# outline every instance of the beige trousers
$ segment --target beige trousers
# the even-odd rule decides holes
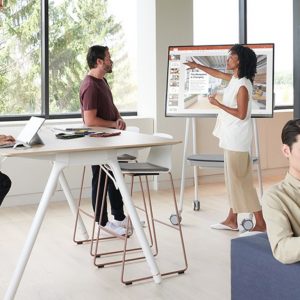
[[[252,169],[252,162],[250,156],[248,152],[239,152],[224,150],[224,168],[225,180],[228,196],[230,206],[233,210],[234,213],[247,213],[259,211],[261,210],[261,206],[259,202],[257,194],[253,184]]]

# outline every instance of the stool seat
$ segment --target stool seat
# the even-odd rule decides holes
[[[128,161],[133,161],[137,159],[137,157],[126,153],[123,154],[118,156],[117,158],[119,162],[123,161],[127,162]]]
[[[196,166],[210,168],[223,168],[224,164],[224,155],[222,154],[195,154],[187,156],[187,160],[192,166]],[[258,157],[254,156],[252,158],[253,165],[254,164],[258,163]]]
[[[168,168],[150,163],[144,162],[146,163],[119,163],[122,172],[131,173],[141,173],[145,175],[147,174],[151,175],[153,173],[168,172],[169,170]]]

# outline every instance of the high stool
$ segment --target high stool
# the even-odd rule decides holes
[[[94,212],[90,213],[83,209],[81,205],[83,187],[85,176],[86,167],[84,165],[81,181],[80,195],[79,195],[75,225],[73,236],[73,241],[78,244],[81,244],[87,242],[91,242],[90,253],[94,258],[94,264],[99,267],[103,267],[106,265],[118,263],[122,262],[122,260],[114,260],[109,262],[103,263],[99,263],[98,260],[100,257],[123,253],[123,248],[119,250],[104,252],[99,252],[100,247],[99,246],[100,241],[110,240],[118,238],[124,240],[124,237],[112,234],[112,232],[108,232],[112,235],[105,237],[100,237],[100,230],[109,231],[102,227],[98,225],[98,230],[95,228],[97,227],[96,216]],[[85,239],[81,239],[77,237],[77,230],[78,220],[81,214],[85,215],[92,219],[93,223],[91,232],[91,238]],[[137,157],[138,155],[137,150],[128,149],[127,153],[122,153],[118,155],[118,161],[120,162],[137,161]],[[100,168],[104,171],[106,176],[102,202],[103,204],[106,198],[107,192],[107,176],[111,178],[114,182],[114,179],[110,173],[110,167],[101,165]],[[153,239],[151,230],[150,225],[149,217],[148,217],[145,199],[144,200],[144,208],[136,207],[138,209],[146,212],[146,220],[149,230],[150,244],[151,248],[153,244]],[[128,127],[127,131],[135,132],[139,132],[139,127]],[[140,246],[131,249],[127,249],[128,252],[141,250]],[[101,172],[99,172],[98,185],[98,193],[96,198],[98,199],[100,182],[101,178],[100,179]],[[100,218],[99,225],[101,222],[103,211],[103,206],[100,209]],[[98,203],[96,203],[95,211],[99,210],[98,209]],[[94,249],[94,244],[96,245],[96,249]],[[145,257],[135,258],[138,259]],[[133,186],[133,183],[130,185]],[[131,192],[132,195],[132,189]]]
[[[82,239],[78,237],[77,238],[77,233],[78,221],[82,214],[87,216],[93,220],[95,219],[95,215],[94,212],[88,212],[81,207],[83,188],[86,170],[86,166],[84,166],[83,169],[81,180],[80,194],[79,195],[77,209],[77,214],[76,214],[74,230],[73,235],[73,241],[78,244],[81,244],[87,242],[91,242],[91,238],[86,239]],[[127,153],[122,153],[118,155],[118,160],[122,162],[135,161],[137,160],[138,153],[137,150],[132,149],[128,149]],[[138,127],[134,126],[128,126],[126,130],[132,132],[138,132],[140,131]],[[95,228],[94,226],[95,222],[93,222],[92,236],[94,236],[94,232]],[[100,172],[99,175],[98,182],[100,182]]]
[[[148,180],[148,176],[156,176],[163,173],[168,173],[171,181],[174,207],[177,218],[179,219],[179,214],[173,180],[171,172],[171,153],[172,147],[168,145],[167,146],[153,147],[150,150],[147,161],[142,163],[138,162],[132,162],[120,163],[120,167],[123,173],[124,174],[133,177],[140,176],[138,178],[145,177],[147,193],[153,232],[154,236],[154,242],[156,246],[156,250],[158,250],[155,226],[156,222],[176,230],[179,234],[183,258],[183,267],[177,269],[164,272],[161,274],[162,276],[174,274],[180,274],[184,273],[188,266],[182,230],[180,222],[175,225],[171,225],[153,217],[152,204]],[[127,234],[125,240],[122,264],[122,270],[121,281],[127,285],[132,283],[150,278],[153,276],[148,276],[130,279],[125,280],[125,268],[127,249]],[[172,136],[166,134],[158,133],[155,136],[167,138],[172,138]],[[144,192],[142,188],[143,199],[145,197]],[[141,179],[139,184],[142,184]]]
[[[127,238],[130,237],[133,232],[131,222],[129,217],[127,217],[127,231],[125,236],[121,236],[113,233],[108,230],[99,224],[101,223],[103,212],[104,200],[107,195],[103,194],[103,198],[102,205],[100,212],[100,218],[98,224],[96,225],[99,230],[93,231],[93,235],[91,247],[93,248],[93,244],[95,244],[95,251],[92,251],[94,258],[94,265],[100,268],[109,265],[123,263],[124,258],[121,256],[120,258],[107,261],[103,261],[102,258],[109,256],[113,256],[117,254],[123,254],[124,250],[124,246],[119,250],[108,251],[104,252],[100,252],[100,245],[103,245],[103,241],[109,238],[101,238],[101,229],[111,234],[113,238],[117,238],[125,241],[127,246]],[[138,210],[145,212],[146,222],[148,230],[148,234],[150,241],[150,247],[154,247],[154,251],[153,256],[157,255],[157,246],[154,242],[153,234],[152,230],[153,226],[150,225],[149,214],[150,212],[150,219],[153,220],[153,215],[152,208],[150,208],[149,213],[145,197],[143,197],[143,207],[135,206]],[[101,168],[106,172],[107,176],[105,182],[105,193],[107,193],[107,178],[111,176],[109,166],[106,165]],[[128,253],[140,251],[142,250],[141,247],[131,247],[130,249],[126,248],[125,251]],[[136,257],[124,259],[126,262],[143,259],[146,258],[143,256],[134,256]],[[133,179],[132,177],[131,186],[131,196],[133,192]],[[140,178],[140,183],[142,188],[142,183]],[[114,180],[113,178],[110,179]]]

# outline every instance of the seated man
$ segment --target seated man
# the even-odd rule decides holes
[[[9,177],[5,174],[1,172],[0,173],[0,207],[6,195],[10,189],[11,185],[11,181]],[[10,144],[10,143],[15,141],[15,140],[12,136],[8,135],[0,135],[0,144]]]
[[[282,131],[281,137],[283,145],[282,148],[283,155],[289,160],[289,170],[284,180],[278,184],[274,186],[264,194],[262,202],[263,213],[267,227],[267,232],[274,257],[279,261],[285,264],[294,263],[300,261],[300,119],[288,121]]]

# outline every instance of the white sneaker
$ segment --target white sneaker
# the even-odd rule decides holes
[[[112,222],[115,226],[124,228],[125,230],[127,229],[128,217],[125,217],[122,221],[114,220]],[[132,223],[130,221],[129,223],[128,234],[131,235],[132,235],[133,231]]]
[[[112,222],[113,224],[119,227],[121,227],[126,228],[128,220],[128,219],[126,216],[122,221],[114,220]]]
[[[117,235],[124,236],[126,233],[126,229],[122,227],[118,226],[117,226],[111,222],[108,221],[104,227],[104,228],[108,230],[108,231],[103,230],[103,235],[111,235],[115,234]]]

